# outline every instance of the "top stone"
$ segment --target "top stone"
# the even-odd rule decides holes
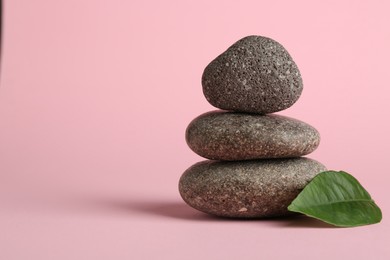
[[[283,110],[293,105],[298,99],[302,91],[303,87],[301,76],[297,66],[285,48],[280,44],[272,39],[260,36],[247,36],[234,44],[216,58],[205,68],[202,78],[203,93],[210,104],[220,109],[262,114],[271,113]]]

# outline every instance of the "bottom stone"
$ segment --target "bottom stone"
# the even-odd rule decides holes
[[[312,178],[317,174],[326,170],[325,166],[314,160],[306,158],[293,158],[291,159],[276,159],[249,161],[235,161],[231,162],[221,161],[212,161],[208,160],[197,163],[186,170],[180,179],[179,184],[179,191],[184,201],[192,207],[203,212],[219,216],[243,218],[256,218],[288,215],[287,206],[296,198],[299,193]]]

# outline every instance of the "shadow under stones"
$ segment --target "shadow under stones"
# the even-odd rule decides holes
[[[184,202],[166,201],[134,200],[108,199],[103,199],[99,200],[88,201],[88,206],[100,210],[107,211],[116,213],[135,214],[143,214],[153,216],[157,216],[170,218],[177,219],[187,220],[202,221],[218,221],[219,218],[203,213],[192,208],[185,204]]]
[[[280,217],[272,220],[274,222],[273,225],[278,227],[285,228],[337,228],[337,227],[321,221],[317,219],[298,214],[294,214],[294,215],[284,217]],[[272,219],[267,219],[270,220]]]
[[[177,201],[136,201],[114,200],[102,200],[94,202],[94,206],[100,209],[108,210],[116,212],[133,213],[138,213],[155,216],[159,216],[168,218],[194,221],[217,222],[257,222],[276,227],[283,228],[335,228],[334,226],[312,218],[297,214],[281,217],[249,219],[220,217],[207,214],[194,209],[183,202]]]

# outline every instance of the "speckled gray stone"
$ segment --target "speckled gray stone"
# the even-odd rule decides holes
[[[320,140],[320,136],[317,130],[311,126],[301,121],[281,115],[262,115],[221,111],[219,110],[205,113],[194,119],[187,128],[186,133],[186,140],[189,147],[197,154],[208,159],[221,160],[244,160],[270,158],[278,158],[299,157],[311,153],[318,147]]]
[[[260,36],[249,36],[240,40],[234,44],[210,63],[205,69],[202,78],[203,91],[206,98],[213,106],[221,109],[263,114],[275,112],[283,110],[291,106],[297,101],[301,94],[303,87],[301,76],[297,66],[285,48],[280,44],[272,39]]]
[[[254,218],[280,216],[288,214],[287,207],[296,197],[299,193],[316,174],[326,170],[325,166],[313,160],[306,158],[295,158],[291,159],[282,159],[228,162],[218,161],[203,161],[194,165],[184,172],[179,182],[179,191],[184,201],[192,207],[203,212],[219,216],[229,217],[250,218]]]

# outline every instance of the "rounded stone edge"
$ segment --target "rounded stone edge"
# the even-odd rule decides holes
[[[212,110],[199,115],[192,120],[190,122],[186,128],[185,133],[185,138],[187,146],[195,153],[200,156],[206,159],[212,160],[229,161],[255,160],[272,159],[287,159],[300,157],[308,155],[316,150],[319,146],[321,142],[321,135],[317,129],[312,125],[301,120],[283,115],[275,114],[266,115],[252,114],[241,112],[236,112],[224,110]],[[247,157],[231,157],[225,155],[223,156],[211,155],[203,152],[202,149],[198,149],[191,144],[190,139],[190,130],[194,125],[196,121],[201,120],[209,115],[224,114],[229,113],[246,114],[256,116],[275,116],[288,119],[288,120],[295,121],[300,124],[304,124],[306,127],[310,128],[312,132],[316,135],[317,141],[311,148],[302,153],[298,154],[294,154],[278,156],[265,156],[261,157],[257,156]]]
[[[183,196],[184,191],[182,187],[182,183],[186,175],[191,173],[194,168],[201,167],[216,163],[235,163],[233,162],[219,161],[209,160],[205,160],[196,163],[189,167],[182,175],[179,180],[178,187],[179,193],[184,202],[189,206],[193,208],[206,214],[211,215],[218,217],[230,219],[264,219],[278,217],[287,216],[293,214],[297,214],[287,210],[287,206],[294,200],[299,193],[305,186],[304,184],[299,190],[297,190],[293,197],[289,198],[289,203],[287,203],[286,208],[277,214],[273,214],[265,215],[264,214],[258,215],[245,215],[246,211],[244,210],[235,215],[229,214],[223,214],[209,211],[195,205],[190,201],[186,199],[184,195]],[[310,158],[302,157],[299,158],[283,159],[270,159],[270,161],[285,160],[297,160],[302,159],[311,161],[317,164],[320,169],[319,171],[315,173],[311,179],[307,181],[306,186],[315,176],[322,172],[327,170],[326,166],[316,160]],[[250,161],[242,161],[245,162],[252,162]],[[236,163],[240,163],[239,161]]]
[[[202,91],[204,96],[209,103],[213,106],[219,109],[230,111],[234,111],[248,113],[262,114],[266,114],[278,112],[288,109],[298,101],[302,94],[304,85],[301,73],[298,66],[295,61],[287,50],[282,44],[275,40],[271,38],[265,36],[257,35],[248,35],[238,40],[231,45],[211,61],[205,68],[202,73],[201,79]],[[205,78],[208,73],[208,69],[216,63],[227,52],[234,48],[239,42],[244,41],[250,38],[254,38],[257,37],[263,38],[275,43],[275,44],[280,46],[284,50],[286,54],[294,64],[298,73],[298,81],[299,87],[295,97],[292,102],[287,105],[283,106],[279,108],[267,109],[250,109],[239,107],[227,106],[209,98],[207,92],[207,84]]]

